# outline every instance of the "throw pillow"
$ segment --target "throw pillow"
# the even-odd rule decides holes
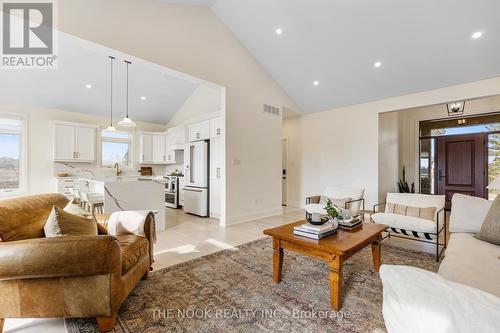
[[[492,204],[487,214],[479,232],[475,237],[478,239],[497,245],[500,245],[500,195],[498,195]]]
[[[390,213],[409,216],[416,217],[428,220],[434,221],[434,216],[436,209],[435,207],[415,207],[392,203],[388,202],[385,206],[385,212]]]
[[[321,204],[324,206],[326,206],[327,202],[328,199],[332,201],[332,204],[340,208],[345,209],[345,207],[346,203],[351,201],[353,199],[351,198],[332,198],[325,196],[321,196],[320,203]]]
[[[53,208],[44,227],[45,237],[51,237],[66,236],[70,235],[77,236],[94,236],[98,235],[96,222],[94,220],[69,213],[53,205]]]

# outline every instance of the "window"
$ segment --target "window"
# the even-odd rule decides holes
[[[495,133],[488,136],[488,184],[492,182],[500,173],[500,133]],[[500,191],[493,189],[488,189],[488,200],[494,200],[499,193],[500,195]]]
[[[23,118],[9,115],[0,115],[0,194],[14,194],[17,192],[23,192],[26,190],[25,181],[25,168],[26,162],[24,156],[24,151],[25,139],[24,135],[25,127]]]
[[[129,166],[131,162],[130,158],[131,154],[131,145],[132,137],[131,133],[114,131],[102,130],[101,133],[101,162],[102,166],[107,167],[113,167],[116,162],[122,167]]]

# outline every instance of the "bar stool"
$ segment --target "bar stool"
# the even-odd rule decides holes
[[[102,194],[98,193],[90,193],[80,192],[80,195],[85,205],[84,209],[88,211],[94,216],[96,212],[102,214],[104,213],[103,209],[104,203],[104,197]]]

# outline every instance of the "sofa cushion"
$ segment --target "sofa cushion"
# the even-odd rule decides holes
[[[465,284],[491,293],[500,297],[500,247],[477,239],[473,235],[465,233],[455,233],[450,236],[449,242],[445,253],[445,257],[440,266],[438,273],[442,276],[449,280]]]
[[[461,332],[491,333],[497,332],[500,325],[500,298],[475,288],[458,283],[451,282],[432,272],[409,266],[381,265],[380,274],[383,285],[383,315],[387,330],[392,333],[412,333],[429,332],[438,333]]]
[[[407,236],[422,237],[429,239],[435,238],[432,233],[436,234],[436,222],[416,217],[390,213],[376,213],[371,215],[371,219],[376,223],[388,225],[395,233],[402,233]]]
[[[460,233],[464,232],[467,233],[478,233],[483,222],[491,206],[492,202],[485,199],[461,194],[454,194],[452,198],[452,208],[450,216],[450,232],[455,233],[455,232]]]
[[[60,194],[44,194],[40,195],[29,196],[5,200],[0,200],[0,240],[5,241],[12,241],[44,237],[44,226],[49,215],[54,205],[62,208],[67,204],[68,200],[66,197]]]
[[[95,220],[69,213],[58,207],[54,206],[52,211],[50,214],[44,227],[45,237],[71,236],[97,236],[97,226]]]
[[[148,240],[144,237],[135,235],[127,234],[122,235],[117,235],[115,236],[118,240],[120,244],[120,248],[122,263],[122,274],[124,274],[131,270],[139,261],[143,256],[149,256],[149,244]]]
[[[475,237],[479,239],[496,245],[500,245],[500,195],[498,195],[492,204],[489,210],[481,227],[480,232]]]

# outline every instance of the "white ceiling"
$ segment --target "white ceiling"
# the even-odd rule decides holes
[[[59,33],[58,70],[2,70],[0,74],[0,103],[13,104],[32,105],[105,116],[109,115],[110,86],[109,55],[117,56],[114,67],[113,113],[116,122],[125,116],[126,102],[126,69],[123,59],[132,60],[129,70],[129,111],[131,119],[147,122],[166,124],[195,90],[199,83],[171,70],[71,36],[63,33]],[[86,84],[92,84],[92,89],[86,88]],[[142,95],[147,100],[141,100]]]
[[[217,0],[157,0],[160,2],[165,3],[180,4],[178,3],[190,5],[206,6],[210,7],[211,6],[217,2]]]
[[[319,111],[489,78],[500,75],[500,1],[496,0],[387,0],[367,1],[333,0],[218,0],[211,7],[215,13],[287,92],[304,112]],[[474,31],[483,31],[483,37],[474,41],[471,36]],[[281,37],[275,34],[277,27],[284,31]],[[383,62],[380,68],[373,67],[376,61]],[[315,80],[320,81],[318,86],[312,85]]]

